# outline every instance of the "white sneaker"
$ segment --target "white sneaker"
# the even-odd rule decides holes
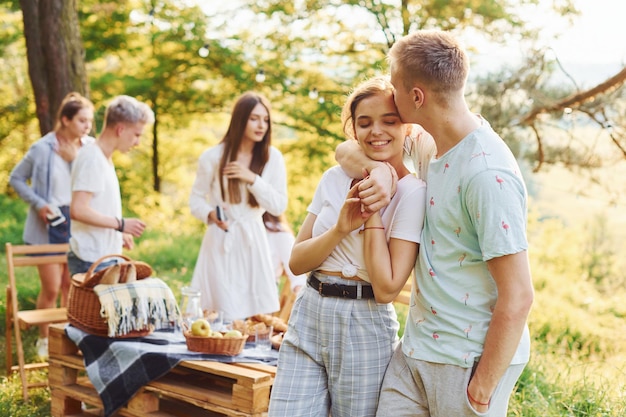
[[[47,361],[48,359],[48,338],[38,338],[36,344],[37,355],[39,359],[43,361]]]

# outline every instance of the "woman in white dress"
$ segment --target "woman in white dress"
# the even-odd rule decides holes
[[[266,98],[256,93],[246,92],[238,99],[233,109],[228,130],[220,143],[204,152],[199,159],[196,178],[193,185],[189,203],[192,214],[207,225],[192,278],[191,286],[201,291],[202,309],[213,311],[223,311],[226,320],[242,319],[257,314],[268,314],[280,310],[270,250],[262,217],[265,210],[277,216],[285,210],[287,203],[286,171],[283,156],[276,148],[271,146],[271,129],[270,106]],[[218,206],[223,214],[218,219]]]

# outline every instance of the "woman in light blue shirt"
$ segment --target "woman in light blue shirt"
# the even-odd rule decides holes
[[[12,170],[9,181],[11,185],[22,199],[29,205],[23,236],[24,242],[32,245],[54,243],[67,243],[69,239],[69,206],[71,198],[71,181],[70,176],[71,164],[82,145],[93,142],[94,138],[87,136],[92,129],[94,106],[89,100],[77,93],[73,92],[67,95],[60,105],[56,120],[55,128],[32,145],[24,157]],[[51,308],[56,306],[59,293],[62,306],[66,304],[69,291],[70,275],[66,265],[53,264],[38,266],[41,283],[41,289],[36,302],[37,308]],[[43,359],[47,359],[47,341],[48,329],[46,325],[40,327],[40,336],[37,342],[37,353]],[[54,221],[60,211],[65,218],[65,221]]]

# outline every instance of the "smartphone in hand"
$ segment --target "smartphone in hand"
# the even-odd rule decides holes
[[[56,227],[66,221],[66,218],[58,207],[54,207],[53,209],[54,213],[49,213],[47,216],[50,226]]]
[[[227,220],[227,217],[225,213],[223,208],[221,206],[217,206],[216,209],[217,220],[222,221],[222,222]]]
[[[221,206],[217,206],[216,209],[216,215],[218,220],[222,222],[224,222],[228,220],[228,219],[223,208]],[[224,229],[226,233],[227,231],[228,233],[228,229]]]

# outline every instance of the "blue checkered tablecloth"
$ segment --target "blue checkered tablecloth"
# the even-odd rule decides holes
[[[115,339],[91,335],[68,324],[65,329],[66,334],[78,347],[83,354],[86,372],[101,398],[104,408],[104,416],[109,417],[125,404],[147,383],[164,375],[183,360],[208,360],[229,363],[261,363],[276,366],[278,351],[259,352],[247,344],[242,353],[236,356],[212,355],[188,351],[183,335],[179,333],[161,331],[157,331],[143,338]]]

